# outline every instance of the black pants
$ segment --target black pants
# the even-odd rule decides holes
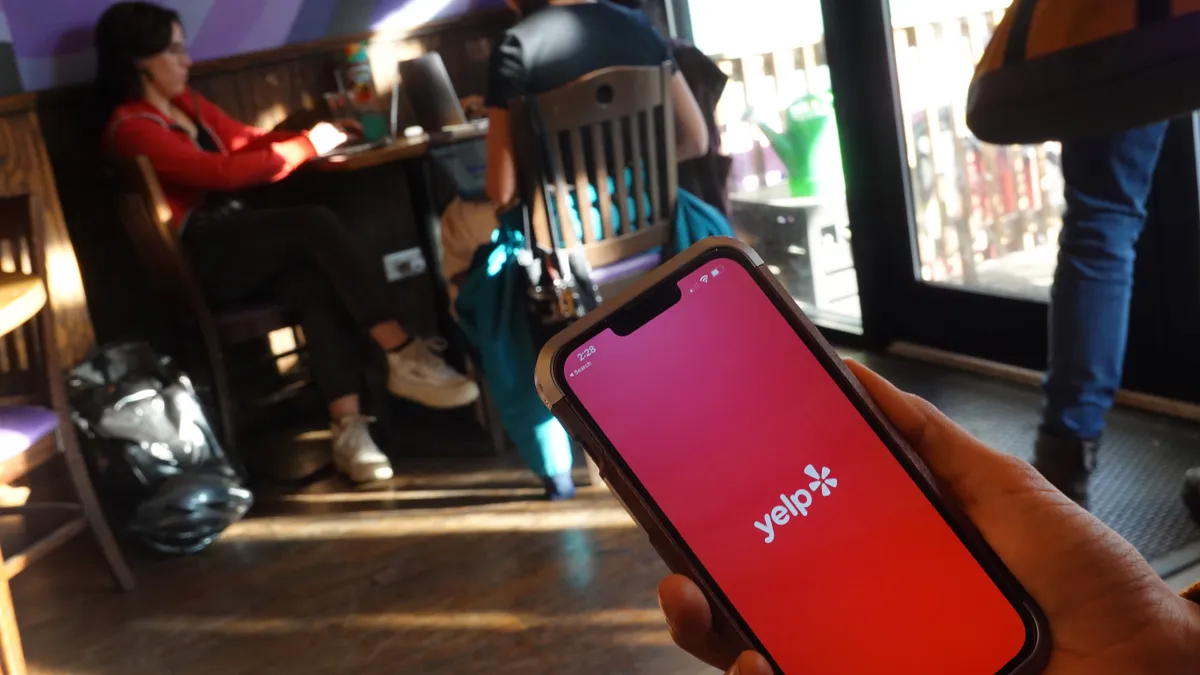
[[[208,299],[214,309],[251,302],[280,304],[299,319],[308,347],[313,378],[328,401],[359,392],[365,360],[363,349],[369,328],[395,318],[387,299],[386,281],[381,261],[368,254],[361,242],[351,235],[328,208],[307,206],[273,209],[253,209],[215,215],[196,214],[190,219],[182,235],[183,246]]]

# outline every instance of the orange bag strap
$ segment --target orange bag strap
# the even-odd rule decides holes
[[[1137,25],[1141,26],[1170,19],[1172,15],[1172,4],[1171,0],[1139,0],[1137,4]]]
[[[1011,66],[1023,62],[1026,58],[1028,47],[1028,40],[1035,10],[1038,4],[1038,0],[1017,0],[1017,4],[1010,11],[1014,12],[1012,25],[1009,33],[1004,55],[1004,66]]]

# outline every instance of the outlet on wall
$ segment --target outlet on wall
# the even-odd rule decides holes
[[[395,252],[383,256],[383,261],[386,277],[389,282],[393,282],[422,274],[427,270],[427,263],[419,246]]]

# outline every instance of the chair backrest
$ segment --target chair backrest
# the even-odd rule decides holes
[[[592,267],[603,267],[667,243],[671,235],[677,196],[677,173],[673,109],[670,91],[672,68],[668,61],[660,67],[616,67],[596,71],[554,91],[520,98],[510,103],[520,196],[528,208],[535,240],[544,248],[573,248],[581,245]],[[571,209],[572,193],[579,208]]]
[[[50,385],[61,382],[53,317],[49,300],[35,318],[0,337],[0,403],[35,403],[43,405],[54,402],[49,399],[60,393]],[[0,198],[0,271],[25,274],[46,282],[47,272],[44,229],[41,207],[36,197],[26,194]]]
[[[171,209],[166,200],[155,171],[147,157],[140,156],[135,158],[115,160],[112,166],[115,182],[117,212],[134,246],[148,281],[155,289],[175,305],[177,310],[197,315],[208,313],[207,306],[182,251],[173,227]]]

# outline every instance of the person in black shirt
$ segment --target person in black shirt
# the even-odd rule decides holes
[[[716,118],[716,109],[729,78],[716,62],[691,43],[678,39],[668,38],[678,70],[686,80],[698,103],[705,122],[709,140],[708,152],[703,156],[678,163],[678,186],[702,199],[722,213],[727,220],[732,218],[732,206],[728,195],[727,183],[733,159],[721,153],[719,127]],[[662,12],[662,6],[643,0],[606,0],[644,14],[661,33],[667,34],[667,21]]]
[[[623,66],[658,66],[673,59],[671,46],[640,12],[606,2],[591,0],[508,0],[509,6],[524,18],[506,33],[494,49],[490,61],[485,105],[488,111],[486,190],[488,196],[496,205],[509,205],[516,197],[516,174],[508,109],[509,101],[522,95],[543,93],[563,86],[587,74],[604,68]],[[670,86],[675,115],[677,159],[681,161],[705,155],[709,146],[708,131],[697,103],[683,76],[677,70]]]

